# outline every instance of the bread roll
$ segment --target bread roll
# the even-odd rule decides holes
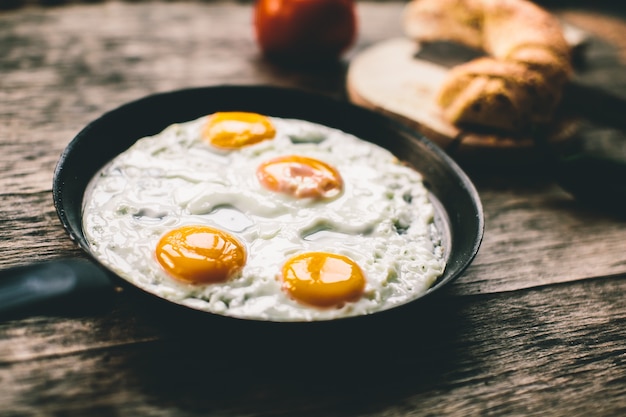
[[[455,125],[476,125],[516,132],[549,123],[562,95],[563,86],[571,76],[570,48],[564,37],[558,20],[548,12],[528,0],[412,0],[406,7],[403,19],[405,34],[418,42],[446,40],[481,49],[489,55],[452,68],[438,95],[437,100],[446,119]]]

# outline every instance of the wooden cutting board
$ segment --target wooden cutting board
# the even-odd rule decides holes
[[[449,71],[453,65],[473,58],[467,50],[448,44],[423,46],[407,38],[393,38],[371,46],[359,53],[351,60],[347,75],[347,90],[349,98],[353,103],[375,110],[405,123],[421,132],[460,162],[469,163],[504,165],[519,165],[535,162],[541,158],[543,153],[538,149],[534,139],[530,137],[509,137],[495,134],[481,133],[462,130],[443,119],[440,110],[435,101],[435,97]],[[561,118],[555,121],[548,138],[549,141],[565,141],[575,129],[576,121]]]

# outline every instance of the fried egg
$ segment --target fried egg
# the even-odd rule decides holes
[[[83,229],[93,254],[103,264],[133,284],[160,297],[198,310],[247,319],[278,321],[314,321],[369,314],[403,304],[426,292],[445,269],[444,249],[434,219],[435,212],[420,174],[383,148],[342,131],[311,122],[243,112],[221,112],[170,126],[156,135],[141,139],[115,158],[92,179],[84,199]]]

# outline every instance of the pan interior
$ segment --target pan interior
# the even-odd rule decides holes
[[[388,149],[401,160],[409,164],[422,174],[436,212],[436,223],[442,234],[447,266],[444,273],[425,295],[433,292],[455,279],[466,269],[477,253],[483,234],[483,213],[478,195],[471,181],[456,164],[434,144],[414,131],[374,112],[337,100],[297,90],[260,86],[219,86],[177,91],[150,96],[125,105],[105,114],[85,127],[67,146],[56,167],[53,185],[54,203],[61,222],[70,236],[87,254],[91,255],[89,246],[82,229],[82,216],[83,198],[90,181],[104,165],[139,139],[159,132],[173,123],[188,121],[218,111],[250,111],[277,117],[307,120],[339,129]]]

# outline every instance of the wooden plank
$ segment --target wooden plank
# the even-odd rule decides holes
[[[623,277],[578,282],[512,293],[467,297],[454,297],[434,302],[389,326],[363,326],[369,331],[332,332],[321,338],[321,332],[279,332],[269,329],[247,333],[236,327],[199,326],[203,322],[167,323],[166,315],[148,304],[140,304],[142,311],[134,317],[126,316],[128,304],[108,318],[81,318],[70,327],[55,319],[37,319],[0,325],[0,401],[3,405],[3,415],[135,415],[184,416],[217,415],[244,416],[293,415],[355,416],[359,415],[414,416],[439,415],[460,416],[490,414],[505,415],[617,415],[626,410],[626,311],[623,298],[626,282]],[[126,294],[129,303],[137,300]]]
[[[472,173],[485,205],[487,231],[480,253],[465,275],[438,297],[388,326],[370,325],[343,332],[285,332],[214,325],[212,321],[190,319],[128,289],[116,295],[110,307],[69,316],[41,315],[0,323],[0,414],[11,417],[55,415],[103,416],[120,415],[163,416],[298,416],[545,415],[621,415],[626,413],[625,254],[625,221],[580,205],[543,175]],[[250,5],[217,3],[161,2],[146,5],[133,2],[108,2],[44,9],[32,7],[0,14],[0,268],[62,256],[81,256],[58,223],[51,196],[52,169],[61,150],[84,125],[108,109],[153,92],[218,83],[258,83],[297,86],[340,97],[345,67],[303,70],[274,66],[258,57],[250,29]],[[361,3],[359,12],[363,22],[358,44],[352,53],[400,32],[396,20],[403,4]]]
[[[466,273],[453,287],[453,291],[464,294],[507,291],[554,283],[596,277],[622,274],[626,265],[624,240],[626,225],[622,218],[616,218],[580,204],[556,185],[541,177],[529,175],[524,177],[512,176],[484,177],[478,181],[480,194],[485,206],[486,223],[484,240],[478,255]]]

